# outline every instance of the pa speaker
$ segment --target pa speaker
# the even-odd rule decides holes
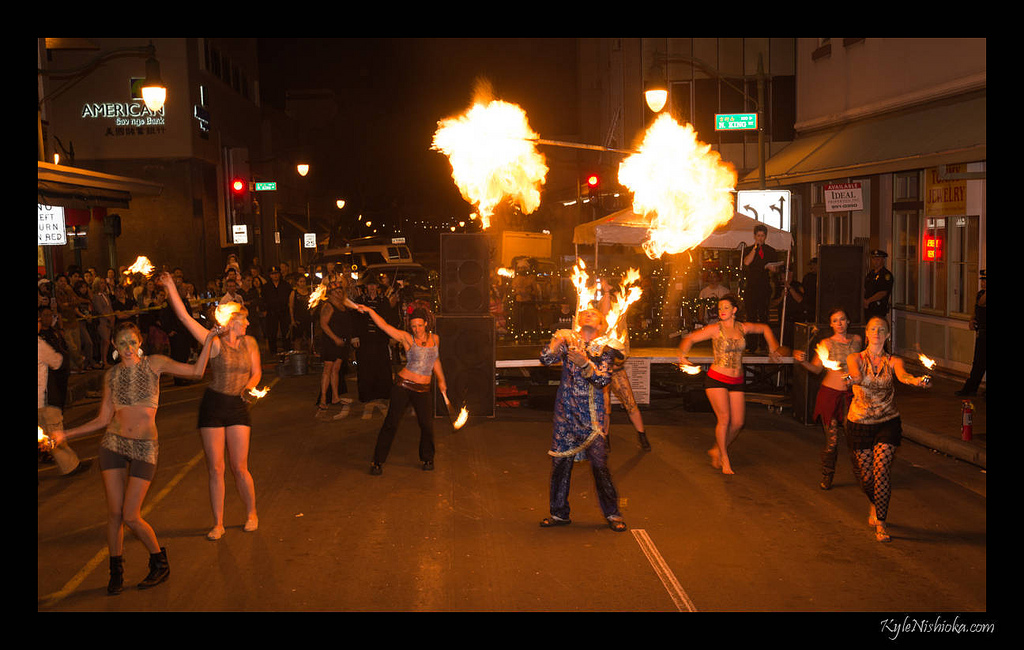
[[[814,423],[813,415],[817,394],[821,381],[821,377],[808,371],[802,364],[793,363],[792,400],[795,418],[806,426]],[[814,349],[821,337],[816,325],[812,323],[795,323],[793,352],[799,350],[804,352],[808,361],[814,360],[816,354]]]
[[[440,312],[447,315],[482,315],[489,314],[490,299],[489,292],[490,235],[484,233],[448,233],[441,235],[440,248],[441,285]]]
[[[829,312],[836,308],[843,308],[851,323],[862,323],[862,303],[864,279],[866,275],[864,268],[864,251],[861,245],[822,245],[818,253],[818,278],[815,322],[827,324]]]
[[[461,316],[437,315],[436,320],[436,330],[440,340],[439,356],[447,385],[447,394],[455,412],[465,406],[470,416],[494,417],[495,413],[495,374],[496,366],[495,323],[493,316]],[[446,416],[447,408],[443,398],[438,390],[435,399],[435,416]]]

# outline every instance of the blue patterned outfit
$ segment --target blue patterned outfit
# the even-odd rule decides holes
[[[605,434],[605,404],[616,352],[611,348],[600,344],[588,346],[587,353],[590,363],[583,368],[577,368],[568,358],[568,347],[564,342],[557,349],[550,349],[550,342],[542,348],[540,359],[545,365],[562,362],[561,380],[556,396],[552,445],[549,453],[552,457],[552,472],[550,493],[550,514],[565,521],[569,518],[568,493],[575,454],[584,446],[586,458],[590,461],[595,480],[601,509],[606,518],[619,518],[618,499],[607,465],[607,450]],[[569,340],[580,340],[577,334],[563,330],[555,334]]]

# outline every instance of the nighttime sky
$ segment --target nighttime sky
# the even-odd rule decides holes
[[[329,89],[336,94],[339,110],[333,119],[312,126],[311,140],[319,143],[313,161],[329,169],[330,187],[320,186],[326,192],[345,194],[364,209],[398,206],[407,216],[465,214],[472,211],[453,184],[446,156],[430,149],[437,121],[462,113],[470,106],[477,78],[487,78],[496,98],[521,105],[527,113],[531,128],[543,138],[562,138],[576,132],[576,39],[260,39],[260,80],[265,103],[283,109],[286,90]]]

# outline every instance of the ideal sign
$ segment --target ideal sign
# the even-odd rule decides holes
[[[67,241],[64,211],[64,207],[38,204],[38,245],[65,245]]]
[[[824,200],[827,212],[833,212],[864,209],[862,187],[860,182],[826,184],[823,188]]]

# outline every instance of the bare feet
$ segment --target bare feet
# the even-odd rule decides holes
[[[713,447],[706,452],[711,458],[711,463],[713,468],[717,469],[721,468],[721,464],[720,455],[719,451],[717,447]]]
[[[258,517],[254,514],[249,516],[243,528],[244,532],[252,532],[257,530],[258,526]]]
[[[208,540],[215,541],[220,539],[223,535],[225,531],[224,527],[221,525],[217,525],[208,532],[206,536]]]
[[[868,522],[870,526],[879,526],[882,522],[879,521],[876,516],[876,510],[874,505],[871,505],[869,515]]]

